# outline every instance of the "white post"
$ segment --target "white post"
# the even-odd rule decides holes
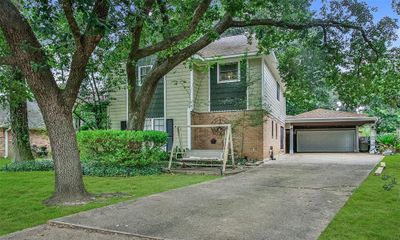
[[[370,153],[375,153],[376,151],[376,132],[375,125],[371,125],[370,141]]]
[[[355,147],[354,152],[359,152],[359,126],[356,126],[355,133],[355,145],[354,145]]]
[[[290,148],[289,152],[290,154],[294,154],[294,132],[293,125],[290,125]]]

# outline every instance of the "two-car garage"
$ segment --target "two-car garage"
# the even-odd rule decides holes
[[[356,130],[354,129],[339,129],[333,128],[331,129],[298,129],[296,134],[297,138],[297,152],[355,152]]]
[[[359,152],[358,127],[366,124],[375,125],[376,119],[365,115],[356,113],[337,111],[322,109],[317,109],[312,111],[293,116],[288,116],[286,121],[287,123],[287,152],[291,153],[300,152]]]

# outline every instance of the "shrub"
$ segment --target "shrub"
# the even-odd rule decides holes
[[[165,132],[155,131],[131,131],[109,130],[98,130],[94,131],[80,131],[77,136],[82,162],[90,162],[91,167],[113,167],[140,168],[150,166],[166,158],[166,153],[160,148],[167,143],[167,135]]]
[[[394,149],[398,143],[398,139],[396,134],[392,133],[384,133],[386,134],[382,134],[378,135],[377,139],[379,146],[379,148],[383,151],[387,150],[388,149]]]
[[[34,160],[36,161],[31,161],[13,162],[2,167],[1,170],[4,171],[10,172],[29,171],[49,171],[54,169],[54,165],[52,160]]]
[[[158,174],[162,172],[162,165],[155,165],[139,168],[128,167],[118,166],[98,166],[94,163],[88,162],[83,162],[82,165],[82,173],[89,176],[110,177],[124,176],[125,177],[132,176],[145,175],[149,175]],[[2,167],[0,170],[6,172],[12,172],[35,171],[49,171],[54,170],[54,165],[52,160],[34,160],[36,161],[13,162]]]

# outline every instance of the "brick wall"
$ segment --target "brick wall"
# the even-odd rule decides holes
[[[49,140],[47,134],[42,131],[38,130],[30,130],[30,139],[31,145],[35,145],[40,146],[46,145],[50,152],[50,145]],[[3,157],[5,153],[4,145],[5,135],[5,130],[7,129],[1,128],[0,129],[0,157]],[[12,140],[12,136],[10,132],[9,133],[9,156],[11,159],[13,155]]]
[[[285,139],[283,139],[283,148],[281,148],[281,127],[283,127],[283,138],[285,138],[285,124],[279,120],[271,116],[265,116],[264,118],[263,129],[263,147],[264,151],[263,155],[265,159],[269,158],[269,150],[271,146],[273,147],[274,155],[285,153]],[[273,134],[272,136],[272,132],[273,130]]]
[[[263,116],[261,111],[237,111],[233,112],[206,112],[202,113],[192,112],[191,119],[192,117],[192,125],[219,124],[232,124],[232,127],[234,147],[236,155],[246,156],[250,159],[260,160],[263,159],[264,150],[263,147]],[[222,149],[223,139],[222,141],[223,136],[213,134],[219,130],[208,128],[192,128],[192,149]],[[217,140],[217,144],[211,144],[211,139],[215,136]]]

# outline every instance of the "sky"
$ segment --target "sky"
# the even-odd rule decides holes
[[[400,16],[396,14],[391,6],[391,4],[392,0],[362,0],[365,2],[370,6],[372,7],[376,7],[377,11],[373,13],[374,15],[375,20],[378,21],[382,18],[386,16],[393,18],[398,20],[400,25]],[[321,0],[315,0],[311,8],[315,10],[316,10],[320,9],[321,5]],[[396,46],[400,47],[400,40],[399,38],[394,44]],[[400,28],[399,30],[398,28],[397,33],[400,39],[400,30]]]

